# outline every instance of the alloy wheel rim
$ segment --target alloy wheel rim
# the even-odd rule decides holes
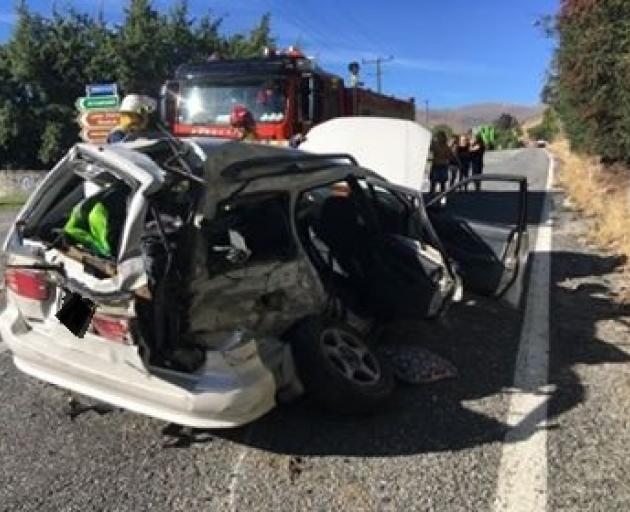
[[[341,329],[331,327],[322,331],[320,337],[323,353],[333,368],[345,378],[359,385],[366,386],[373,385],[381,379],[381,367],[374,354],[366,347],[364,343],[351,333]]]

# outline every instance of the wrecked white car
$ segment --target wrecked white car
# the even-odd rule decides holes
[[[165,138],[101,146],[77,144],[44,179],[18,216],[5,242],[7,305],[0,318],[0,334],[10,347],[17,367],[28,374],[95,399],[178,424],[196,427],[233,427],[249,422],[268,412],[278,400],[306,391],[321,403],[340,412],[366,412],[386,400],[393,387],[392,372],[367,341],[375,326],[398,320],[439,317],[464,288],[499,297],[520,279],[527,245],[525,219],[526,183],[521,179],[521,217],[515,227],[472,225],[443,209],[427,209],[419,192],[391,183],[345,154],[322,155],[250,144],[203,139],[183,141]]]

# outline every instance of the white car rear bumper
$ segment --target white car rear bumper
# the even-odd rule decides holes
[[[251,341],[228,351],[209,351],[202,371],[193,375],[159,369],[146,370],[138,353],[137,347],[106,342],[88,334],[82,339],[76,338],[60,325],[48,332],[43,332],[36,324],[32,330],[25,330],[16,308],[9,303],[0,317],[0,334],[12,352],[16,366],[25,373],[59,386],[110,404],[177,424],[199,428],[223,428],[240,426],[257,419],[275,406],[276,383],[272,374],[261,362],[255,342]]]

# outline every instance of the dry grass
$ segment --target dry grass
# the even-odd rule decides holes
[[[567,141],[562,139],[552,144],[550,148],[560,163],[560,171],[557,178],[561,186],[567,191],[574,208],[589,218],[591,227],[589,235],[593,242],[602,247],[620,254],[625,254],[628,259],[626,263],[626,271],[630,274],[630,171],[626,168],[603,167],[596,158],[582,156],[571,152]]]

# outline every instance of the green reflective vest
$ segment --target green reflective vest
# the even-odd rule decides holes
[[[74,241],[92,250],[101,256],[107,257],[111,256],[112,250],[108,241],[109,225],[109,218],[107,210],[102,202],[97,202],[86,212],[87,208],[81,203],[74,207],[69,218],[64,227],[64,234]]]

